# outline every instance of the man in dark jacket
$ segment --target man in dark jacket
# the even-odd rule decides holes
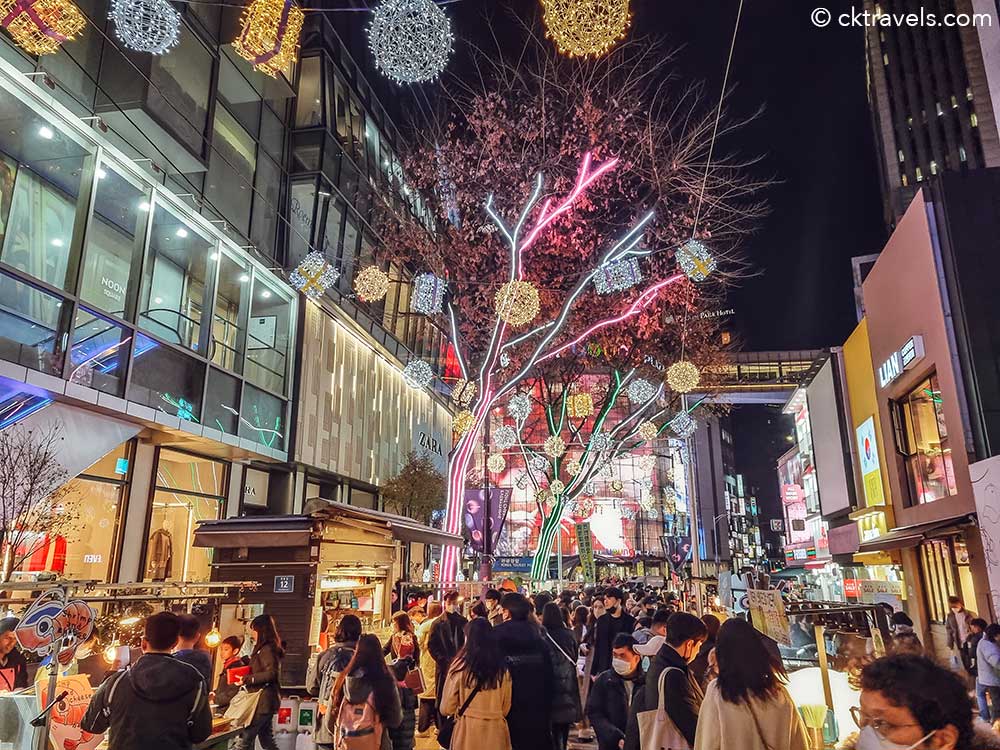
[[[17,638],[14,632],[18,624],[19,620],[13,617],[0,619],[0,691],[16,690],[28,687],[28,680],[26,660],[17,648]],[[8,685],[8,681],[13,683]]]
[[[600,674],[589,691],[586,714],[597,736],[598,750],[619,750],[625,738],[631,704],[643,700],[645,676],[640,655],[635,650],[636,641],[631,635],[619,634],[613,644],[612,668]],[[645,709],[638,705],[637,713]]]
[[[465,644],[465,626],[468,620],[459,613],[460,596],[457,590],[450,590],[443,596],[444,612],[434,623],[428,636],[427,647],[436,664],[436,695],[440,698],[443,694],[444,683],[451,663],[458,652]]]
[[[208,652],[200,648],[201,634],[201,624],[196,616],[189,614],[179,615],[180,627],[180,633],[174,654],[175,659],[189,664],[197,669],[209,687],[212,683],[212,659]]]
[[[635,629],[636,622],[634,617],[624,611],[623,603],[624,595],[620,588],[610,587],[604,590],[605,614],[598,618],[595,625],[594,646],[594,653],[591,671],[591,676],[595,677],[611,667],[612,644],[619,633],[632,634]]]
[[[640,750],[640,743],[637,713],[641,710],[653,710],[659,703],[659,677],[666,670],[664,681],[664,701],[667,714],[678,730],[686,739],[690,746],[694,747],[699,712],[704,695],[701,687],[689,669],[689,665],[698,655],[701,644],[707,637],[707,628],[699,618],[687,612],[675,612],[668,620],[665,642],[652,660],[646,676],[643,702],[633,701],[623,750]]]
[[[487,616],[491,625],[499,625],[503,620],[502,611],[500,607],[501,593],[495,589],[488,589],[483,596],[487,611]]]
[[[135,747],[144,750],[188,750],[209,737],[213,728],[207,688],[197,669],[172,657],[171,651],[177,642],[180,626],[177,616],[168,612],[161,612],[147,618],[142,646],[143,654],[131,669],[119,672],[104,682],[94,695],[81,724],[82,730],[97,734],[109,730],[109,750],[128,750]]]
[[[528,620],[533,606],[523,595],[511,592],[504,595],[501,600],[504,622],[494,628],[494,633],[506,662],[512,680],[512,703],[507,718],[513,750],[552,750],[553,744],[551,732],[551,703],[554,690],[553,679],[553,666],[550,651],[539,626]]]

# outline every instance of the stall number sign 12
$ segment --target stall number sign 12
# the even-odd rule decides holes
[[[275,576],[274,581],[274,593],[294,593],[294,576],[290,575],[285,576]]]

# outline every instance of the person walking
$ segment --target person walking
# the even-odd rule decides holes
[[[984,722],[992,723],[1000,718],[1000,645],[996,642],[1000,634],[1000,624],[990,624],[986,628],[983,636],[978,643],[976,657],[977,672],[976,685],[976,694],[980,716]]]
[[[419,703],[415,691],[406,684],[405,679],[409,671],[413,669],[415,662],[411,656],[394,661],[388,668],[396,682],[400,700],[402,720],[399,726],[389,730],[393,750],[413,750],[415,744],[416,710]]]
[[[510,712],[512,703],[512,682],[493,628],[485,618],[478,618],[467,625],[465,643],[450,667],[444,685],[440,706],[443,714],[454,717],[454,725],[450,746],[455,749],[470,748],[477,750],[511,750],[512,744],[506,716]]]
[[[211,695],[214,704],[221,708],[227,708],[240,687],[229,680],[228,670],[232,668],[244,665],[244,658],[239,655],[242,647],[242,640],[236,636],[229,636],[222,641],[219,646],[219,656],[222,663],[222,668],[218,678],[216,689]]]
[[[354,654],[346,669],[338,675],[331,696],[331,709],[325,720],[336,746],[340,747],[340,741],[374,735],[375,741],[372,747],[378,750],[392,750],[391,729],[399,727],[403,720],[402,706],[396,683],[385,662],[379,638],[371,633],[360,637]]]
[[[512,750],[552,750],[551,712],[554,689],[552,659],[541,629],[533,620],[533,608],[528,599],[519,593],[508,592],[501,599],[504,622],[494,628],[494,633],[510,674],[512,695],[508,721]]]
[[[555,750],[567,750],[570,728],[583,718],[579,685],[577,679],[577,662],[579,654],[578,644],[572,630],[566,626],[562,607],[554,601],[544,604],[542,615],[542,626],[550,647],[550,654],[553,666],[552,727]]]
[[[716,647],[716,642],[721,623],[717,616],[710,614],[706,614],[701,618],[707,629],[707,637],[700,648],[698,655],[691,664],[690,668],[695,678],[703,688],[707,685],[706,674],[708,670],[709,653]]]
[[[315,738],[316,744],[321,747],[329,747],[333,745],[334,739],[322,717],[329,714],[332,710],[331,703],[333,688],[340,673],[345,670],[353,657],[362,633],[362,622],[356,615],[348,614],[343,617],[336,626],[333,643],[317,657],[316,667],[308,676],[306,688],[310,695],[317,699],[321,719],[318,723]]]
[[[597,736],[598,750],[620,750],[624,743],[630,710],[634,700],[641,700],[644,692],[645,674],[642,668],[642,658],[635,650],[636,643],[633,636],[619,633],[613,644],[612,668],[598,675],[590,690],[586,711],[586,715]],[[643,710],[641,706],[637,706],[637,712]]]
[[[180,629],[179,639],[174,654],[175,659],[190,664],[199,671],[207,685],[211,686],[213,673],[212,659],[208,652],[202,647],[202,631],[201,624],[197,618],[190,614],[179,615]]]
[[[393,631],[384,648],[384,655],[389,656],[396,660],[412,657],[416,663],[419,659],[419,648],[414,627],[410,618],[406,612],[399,611],[392,616]]]
[[[491,625],[495,626],[500,624],[503,620],[502,613],[500,606],[501,593],[495,589],[490,589],[485,592],[483,599],[486,606],[488,619]]]
[[[452,661],[464,644],[464,629],[468,620],[458,612],[460,597],[458,591],[452,590],[444,594],[444,613],[435,620],[428,637],[427,647],[435,662],[436,670],[436,694],[440,697],[443,684]]]
[[[254,646],[250,656],[250,674],[239,678],[239,684],[252,692],[260,692],[254,716],[250,722],[233,742],[233,750],[253,750],[256,739],[265,750],[277,750],[273,735],[273,719],[280,705],[280,672],[284,649],[274,621],[270,615],[262,614],[250,621],[250,629],[253,634]]]
[[[178,640],[180,625],[178,617],[171,612],[160,612],[147,618],[142,639],[142,655],[131,668],[117,672],[106,680],[95,693],[80,724],[81,730],[94,734],[108,733],[108,750],[190,750],[194,744],[207,740],[212,730],[212,716],[208,699],[208,689],[198,670],[186,663],[177,660],[171,654]]]
[[[417,726],[418,736],[426,736],[432,726],[436,724],[437,718],[436,704],[437,700],[437,670],[436,663],[428,646],[428,642],[431,630],[436,621],[443,613],[443,608],[440,602],[433,602],[428,605],[427,619],[417,628],[417,637],[419,653],[419,664],[424,683],[424,691],[419,695],[418,716]]]
[[[623,606],[624,595],[621,589],[616,587],[605,588],[604,597],[605,612],[596,620],[594,635],[594,651],[590,675],[595,676],[611,667],[612,645],[615,638],[619,633],[631,634],[635,629],[636,622],[634,617],[624,611]]]
[[[952,658],[952,667],[956,669],[967,662],[967,646],[966,642],[971,632],[971,623],[977,614],[966,609],[961,598],[957,596],[949,596],[948,599],[950,611],[946,618],[947,647],[953,651]]]
[[[718,677],[709,685],[700,709],[694,746],[694,750],[722,750],[738,747],[742,750],[809,750],[809,743],[803,722],[784,685],[788,676],[781,662],[774,660],[762,643],[752,625],[737,617],[726,621],[719,629],[716,650]]]

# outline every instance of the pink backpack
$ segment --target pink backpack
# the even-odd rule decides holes
[[[383,732],[382,724],[375,710],[373,694],[370,694],[365,702],[355,704],[349,703],[345,698],[341,703],[336,720],[334,736],[336,750],[380,750]]]

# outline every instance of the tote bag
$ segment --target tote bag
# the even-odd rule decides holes
[[[250,692],[242,687],[232,699],[224,715],[226,719],[230,719],[232,728],[244,728],[253,720],[259,700],[263,691]]]
[[[658,679],[658,703],[655,710],[642,711],[637,713],[641,750],[691,750],[691,746],[667,714],[665,704],[665,679],[668,672],[672,670],[681,671],[675,667],[668,667],[661,672]]]

